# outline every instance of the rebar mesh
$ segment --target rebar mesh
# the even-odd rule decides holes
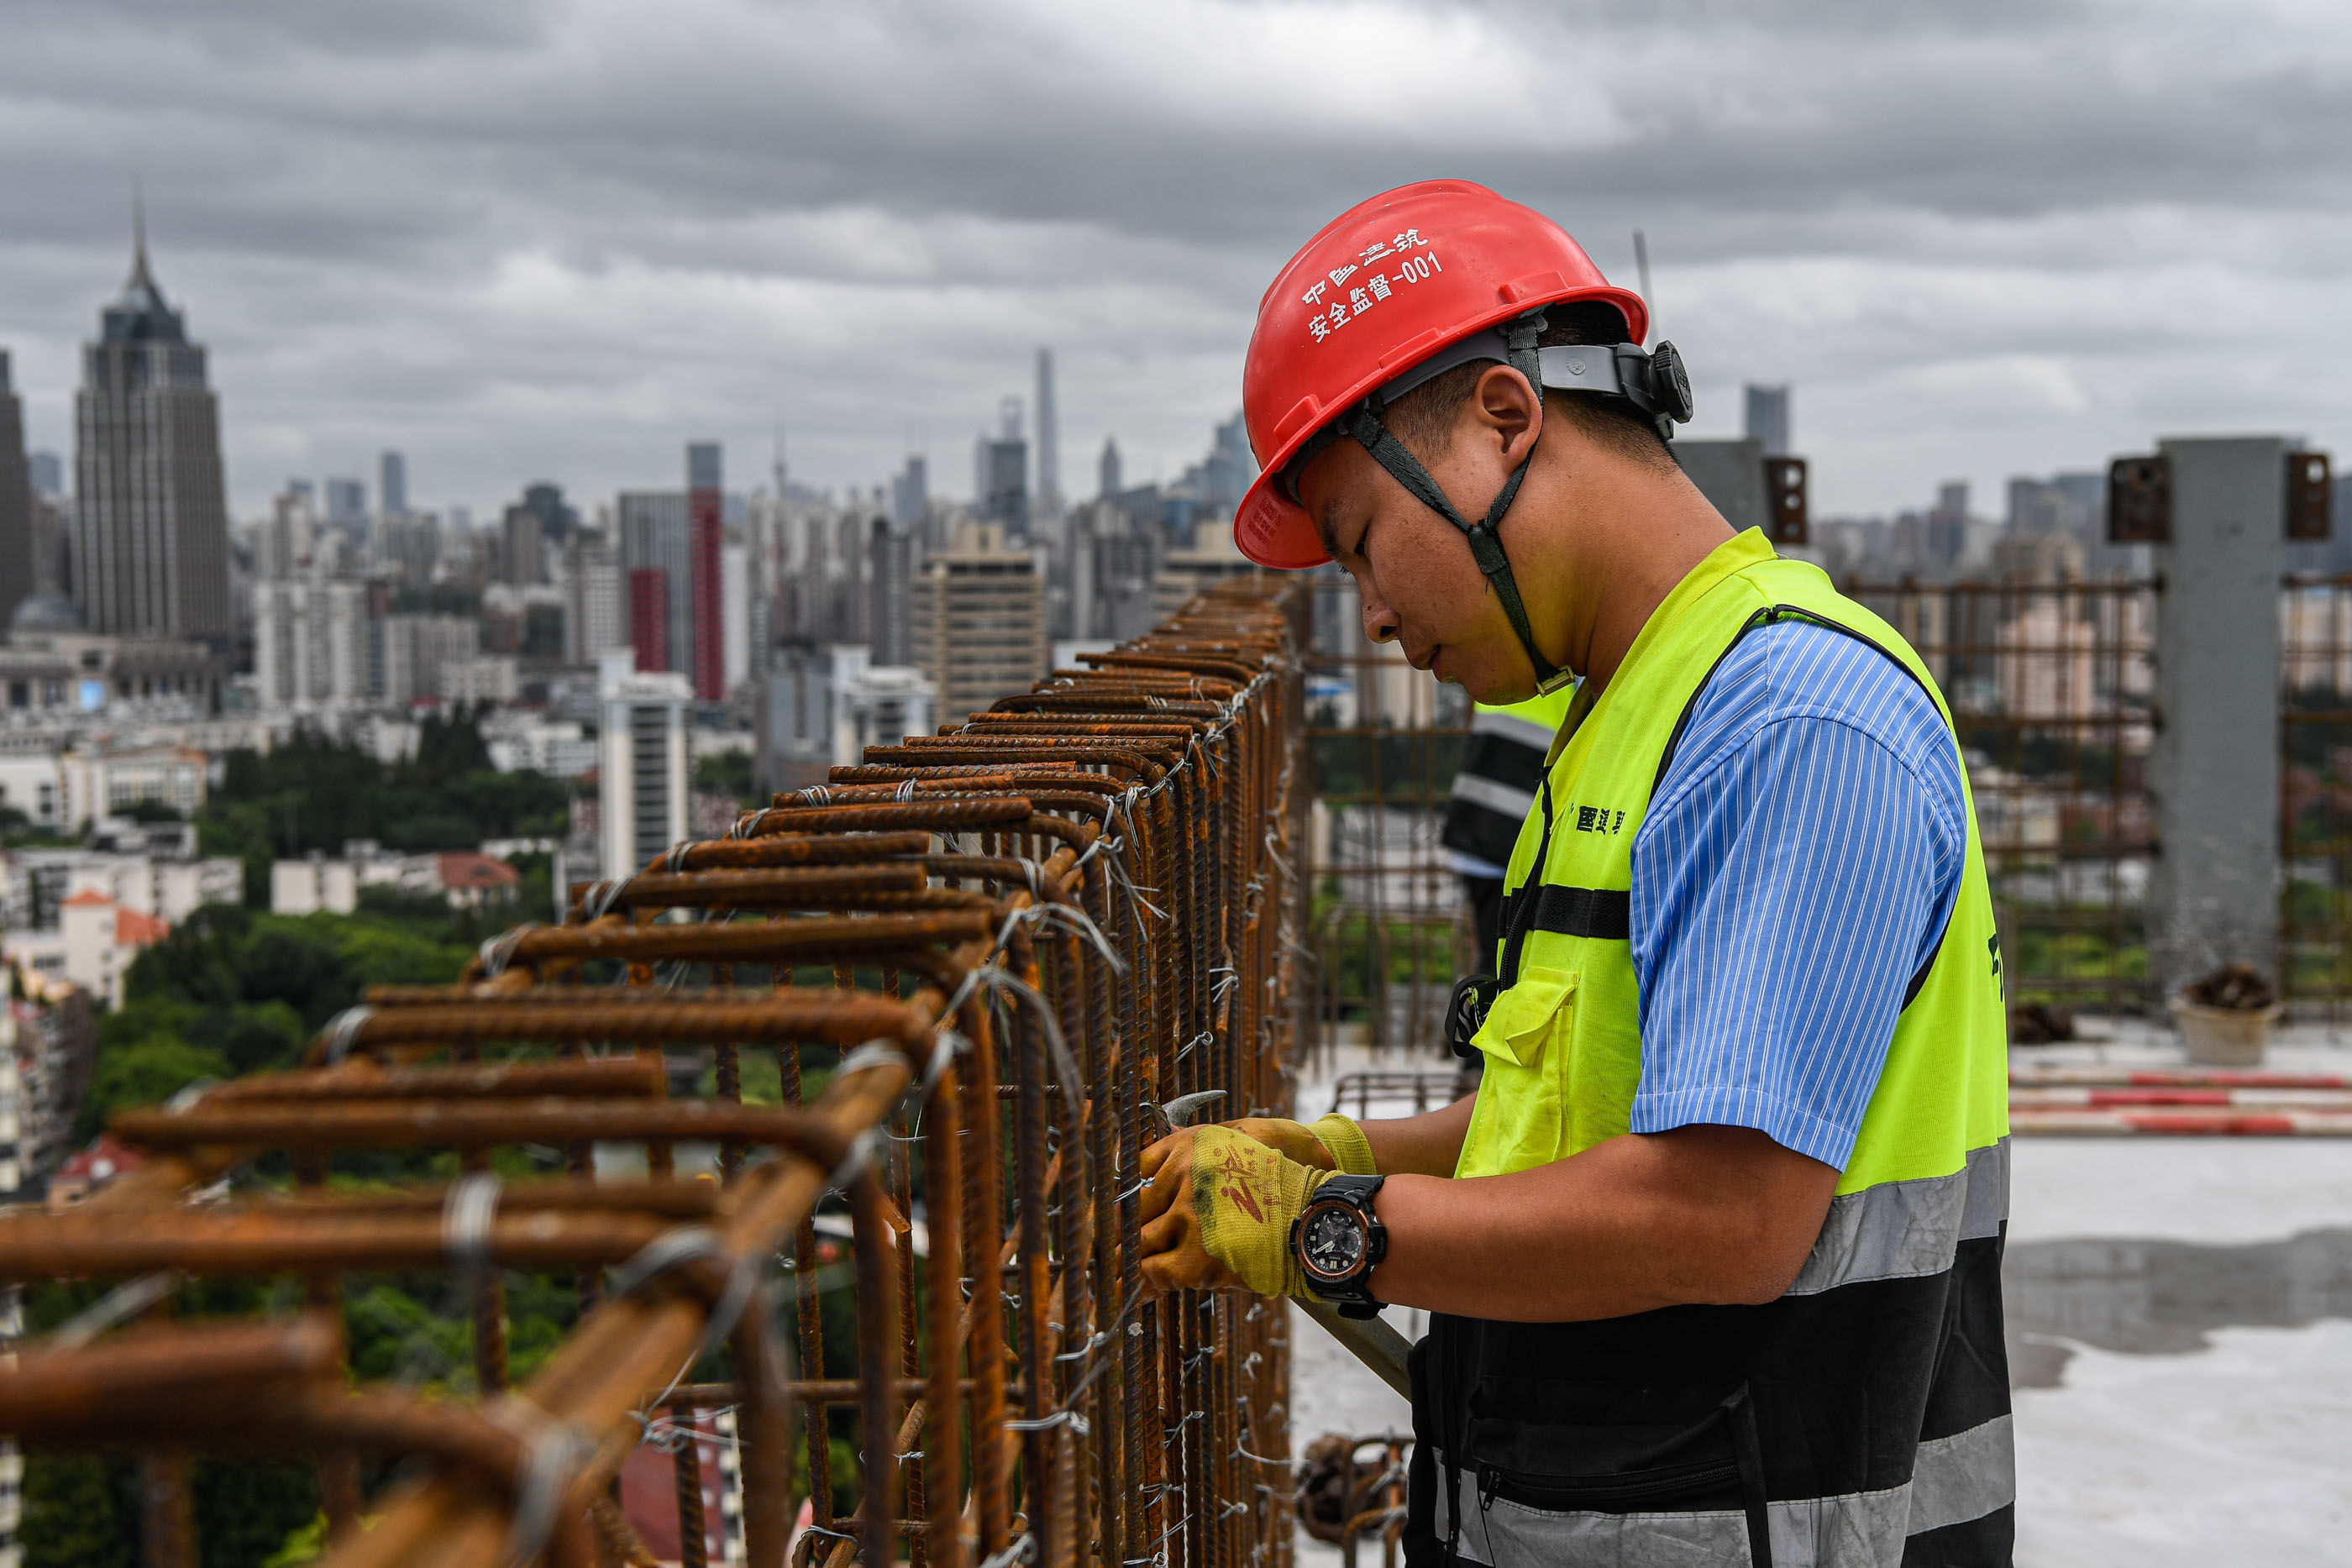
[[[1157,631],[933,737],[911,737],[620,880],[581,886],[563,924],[507,931],[454,987],[380,987],[321,1033],[302,1070],[233,1082],[117,1117],[113,1130],[148,1162],[75,1211],[19,1218],[0,1235],[0,1281],[127,1279],[93,1316],[25,1346],[0,1386],[0,1430],[33,1444],[129,1446],[146,1464],[150,1560],[195,1562],[184,1483],[191,1451],[274,1448],[316,1457],[335,1566],[650,1562],[616,1502],[614,1477],[641,1445],[674,1455],[679,1562],[710,1560],[703,1451],[731,1426],[742,1481],[741,1555],[751,1563],[1283,1568],[1289,1552],[1286,1313],[1252,1299],[1187,1292],[1150,1299],[1138,1271],[1138,1157],[1185,1096],[1214,1095],[1209,1115],[1286,1113],[1307,1011],[1301,597],[1243,580],[1201,596]],[[341,1308],[350,1275],[386,1270],[440,1276],[465,1302],[474,1398],[351,1376]],[[507,1282],[566,1277],[581,1319],[526,1381],[511,1380]],[[174,1316],[175,1283],[232,1274],[288,1280],[299,1310],[257,1319]],[[357,1156],[444,1163],[446,1176],[353,1188],[343,1166]],[[368,1497],[361,1456],[411,1463]],[[745,1103],[746,1070],[773,1070],[775,1103]]]

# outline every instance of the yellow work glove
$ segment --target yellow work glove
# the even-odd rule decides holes
[[[1292,1225],[1329,1173],[1310,1167],[1232,1127],[1212,1125],[1180,1130],[1144,1151],[1142,1169],[1150,1181],[1141,1201],[1142,1272],[1154,1288],[1244,1289],[1267,1296],[1308,1294],[1289,1242]]]
[[[1279,1118],[1245,1118],[1221,1124],[1279,1152],[1291,1160],[1320,1169],[1366,1176],[1378,1174],[1368,1139],[1360,1124],[1352,1119],[1334,1111],[1310,1124]]]

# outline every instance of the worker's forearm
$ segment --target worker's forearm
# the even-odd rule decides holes
[[[1601,1319],[1676,1304],[1769,1301],[1791,1283],[1817,1235],[1837,1179],[1834,1169],[1785,1150],[1745,1128],[1693,1127],[1661,1135],[1623,1135],[1567,1160],[1512,1175],[1459,1180],[1402,1174],[1384,1184],[1376,1206],[1389,1237],[1386,1259],[1371,1277],[1374,1294],[1384,1302],[1498,1320],[1538,1322]]]
[[[1362,1127],[1371,1149],[1378,1170],[1384,1175],[1412,1174],[1450,1176],[1455,1169],[1475,1103],[1474,1094],[1437,1111],[1409,1118],[1362,1122]]]

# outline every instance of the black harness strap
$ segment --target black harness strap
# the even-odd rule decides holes
[[[1465,534],[1477,565],[1493,588],[1514,631],[1531,660],[1539,693],[1555,691],[1572,678],[1571,673],[1551,664],[1539,649],[1505,550],[1496,531],[1519,490],[1533,453],[1509,475],[1479,523],[1472,524],[1458,511],[1415,455],[1383,424],[1375,409],[1377,399],[1368,398],[1337,422],[1408,492]],[[1545,320],[1538,310],[1511,322],[1507,335],[1509,359],[1541,396],[1542,385],[1538,343]]]
[[[1359,406],[1345,418],[1348,433],[1406,490],[1465,534],[1477,565],[1494,589],[1515,632],[1530,655],[1540,690],[1556,689],[1565,673],[1551,664],[1537,647],[1530,623],[1496,528],[1515,498],[1526,474],[1527,460],[1511,473],[1481,521],[1473,525],[1457,510],[1413,454],[1366,406]]]
[[[1531,924],[1533,929],[1575,936],[1617,941],[1630,941],[1630,891],[1545,884],[1538,891]]]

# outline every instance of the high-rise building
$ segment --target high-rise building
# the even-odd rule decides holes
[[[1120,455],[1114,437],[1107,437],[1098,462],[1098,498],[1109,499],[1118,496],[1123,487],[1123,467]]]
[[[0,626],[5,626],[17,605],[37,590],[34,487],[23,439],[22,401],[13,390],[8,353],[0,350]]]
[[[745,543],[726,543],[722,548],[723,656],[724,662],[722,690],[731,692],[750,680],[752,673],[753,623],[752,564],[751,548]]]
[[[379,493],[382,512],[391,516],[404,516],[409,510],[404,455],[400,452],[387,450],[381,455],[379,462]]]
[[[32,490],[37,495],[61,497],[65,492],[63,462],[56,453],[46,451],[33,451],[28,455],[28,475]]]
[[[1225,578],[1248,575],[1258,570],[1234,545],[1231,522],[1203,522],[1198,525],[1191,549],[1168,551],[1161,559],[1153,589],[1154,621],[1168,619],[1193,596]]]
[[[846,645],[831,649],[831,758],[836,767],[861,762],[867,745],[897,745],[910,735],[929,734],[935,728],[936,692],[932,683],[915,668],[873,664],[865,647]]]
[[[913,658],[913,581],[920,556],[917,535],[876,517],[871,526],[866,578],[867,601],[866,631],[873,664],[895,667],[910,664]]]
[[[574,666],[591,666],[614,651],[627,646],[630,633],[618,551],[603,535],[584,531],[574,534],[565,546],[565,617],[566,663]]]
[[[522,505],[510,505],[504,511],[501,531],[500,580],[517,586],[532,586],[546,582],[545,554],[542,520],[539,513]]]
[[[365,528],[367,487],[362,480],[331,476],[323,481],[326,520],[328,524],[355,537]]]
[[[926,525],[929,515],[928,478],[926,459],[918,454],[908,457],[904,470],[891,480],[891,519],[901,529],[920,531]]]
[[[303,707],[315,704],[349,704],[383,695],[384,661],[379,616],[372,616],[368,583],[312,577],[262,580],[254,587],[255,664],[256,685],[264,708]]]
[[[1927,553],[1934,566],[1953,567],[1961,561],[1969,547],[1969,484],[1965,481],[1948,481],[1939,485],[1937,504],[1928,514],[1927,525]]]
[[[674,674],[648,674],[631,667],[625,653],[607,655],[600,664],[600,792],[603,874],[615,878],[631,875],[688,836],[688,783],[685,711],[693,695],[684,676]]]
[[[1025,689],[1050,668],[1045,605],[1045,580],[1030,551],[1007,547],[1003,529],[997,525],[966,524],[958,528],[952,549],[928,558],[915,580],[913,593],[914,664],[932,684],[942,717],[958,720],[968,712],[987,707],[999,695]]]
[[[811,644],[800,643],[773,648],[760,680],[760,699],[755,715],[754,787],[762,792],[788,791],[825,783],[833,756],[833,656]]]
[[[1761,441],[1763,456],[1789,456],[1792,451],[1791,413],[1790,409],[1791,389],[1788,384],[1771,386],[1750,383],[1745,387],[1745,411],[1744,435]]]
[[[404,583],[419,589],[430,585],[439,556],[439,526],[433,515],[409,513],[380,515],[373,531],[372,556],[376,564],[395,568]]]
[[[690,674],[696,697],[706,702],[724,701],[727,691],[725,665],[724,507],[721,448],[715,443],[691,443],[687,447],[688,508],[689,534],[690,611]]]
[[[1052,350],[1040,346],[1036,360],[1036,413],[1037,436],[1035,507],[1040,517],[1048,519],[1058,518],[1062,507],[1058,450],[1058,424]]]
[[[1027,444],[1022,434],[1022,405],[1018,397],[1006,397],[1000,404],[1000,430],[994,437],[983,434],[975,444],[975,508],[982,518],[999,525],[1007,538],[1018,542],[1026,539],[1030,517],[1030,502],[1027,488]]]
[[[668,573],[658,568],[637,568],[627,570],[628,622],[635,670],[648,674],[667,672],[669,638],[668,602]]]
[[[535,513],[541,519],[542,538],[551,543],[562,543],[578,523],[577,513],[566,503],[561,486],[548,481],[538,481],[525,486],[520,505]]]
[[[690,671],[691,604],[687,496],[682,492],[622,492],[618,498],[617,514],[621,536],[622,567],[627,577],[630,611],[630,640],[641,671]],[[659,605],[657,627],[648,619]]]
[[[206,383],[205,349],[188,340],[183,315],[170,307],[152,277],[141,225],[131,275],[120,298],[102,310],[100,339],[84,346],[82,384],[76,400],[75,597],[91,631],[114,634],[151,633],[225,641],[233,632],[228,575],[228,528],[215,399]]]

